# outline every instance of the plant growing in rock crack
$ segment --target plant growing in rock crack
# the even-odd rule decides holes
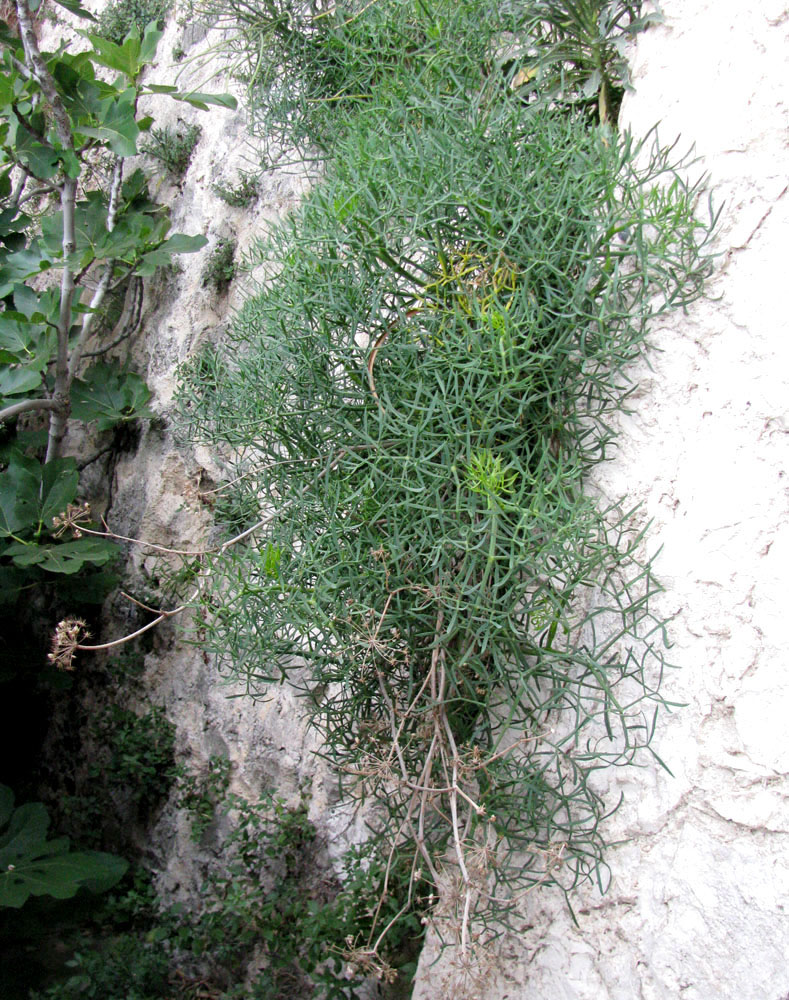
[[[258,196],[258,178],[253,174],[241,171],[239,175],[239,181],[234,185],[213,184],[212,189],[219,198],[232,207],[247,207],[256,201]]]
[[[225,800],[229,786],[232,764],[227,758],[214,755],[209,760],[205,770],[199,774],[181,773],[179,777],[178,805],[187,812],[190,818],[192,839],[196,843],[200,843],[204,833],[214,818],[217,810]]]
[[[390,900],[392,872],[406,871],[393,914],[379,911],[346,953],[355,967],[389,976],[388,936],[430,899],[429,923],[457,949],[458,997],[473,980],[479,958],[529,890],[550,884],[566,894],[583,879],[605,884],[605,816],[612,810],[595,789],[596,770],[633,763],[651,749],[666,629],[649,604],[657,587],[630,512],[600,507],[583,492],[588,471],[605,459],[613,436],[609,420],[630,394],[629,364],[640,355],[650,320],[699,296],[710,265],[706,247],[716,220],[695,217],[704,186],[683,181],[684,163],[650,137],[640,143],[614,129],[608,85],[622,73],[612,61],[624,24],[602,16],[619,5],[566,3],[565,13],[593,7],[613,37],[593,51],[606,71],[579,84],[600,113],[545,84],[532,55],[559,43],[534,27],[546,4],[402,3],[392,1],[310,15],[311,31],[292,20],[271,20],[286,4],[265,5],[266,28],[304,67],[326,66],[355,39],[365,38],[367,64],[360,44],[347,77],[334,76],[302,107],[297,72],[282,83],[309,117],[282,119],[283,130],[319,127],[311,139],[324,144],[330,107],[339,120],[324,176],[299,209],[260,246],[259,258],[277,278],[245,304],[228,336],[183,372],[180,402],[194,437],[236,449],[229,504],[260,518],[245,540],[209,560],[199,619],[218,658],[255,692],[286,677],[303,692],[348,795],[371,801],[370,822],[385,860],[378,899]],[[563,21],[558,27],[585,74],[590,56]],[[263,66],[257,71],[266,100],[271,88]],[[521,89],[533,70],[535,82],[529,101]]]
[[[236,241],[228,239],[220,239],[207,259],[202,276],[202,284],[220,294],[226,293],[236,274]]]
[[[141,151],[161,163],[170,174],[179,180],[186,172],[192,155],[199,141],[202,130],[199,125],[180,123],[176,126],[168,126],[161,129],[151,128],[149,140],[141,145]]]

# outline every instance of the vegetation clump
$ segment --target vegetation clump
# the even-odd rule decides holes
[[[202,280],[203,285],[211,288],[219,294],[225,293],[235,277],[237,267],[235,259],[236,253],[236,241],[228,239],[220,239],[210,254],[203,271]]]
[[[194,438],[235,449],[226,506],[254,525],[245,540],[211,560],[199,618],[217,658],[258,692],[286,677],[303,692],[347,793],[372,802],[371,821],[386,867],[378,898],[389,899],[389,872],[406,871],[393,919],[377,916],[345,952],[353,966],[385,976],[393,972],[386,939],[428,899],[441,900],[425,919],[458,947],[460,978],[472,974],[480,950],[507,924],[522,892],[551,884],[566,894],[583,879],[605,884],[605,817],[610,810],[591,779],[598,769],[632,763],[651,745],[663,666],[664,624],[650,609],[656,585],[628,508],[602,507],[583,490],[590,471],[609,454],[612,418],[631,392],[630,365],[642,353],[650,321],[700,296],[710,263],[705,249],[716,220],[695,217],[703,186],[683,180],[684,163],[650,136],[639,142],[616,130],[614,92],[628,85],[620,55],[623,39],[644,23],[639,4],[595,2],[494,5],[467,0],[403,5],[393,0],[317,13],[272,2],[260,13],[271,45],[282,44],[301,71],[274,81],[269,62],[256,61],[249,80],[270,115],[278,94],[291,110],[280,118],[282,148],[326,151],[326,171],[302,205],[259,246],[258,262],[277,278],[246,302],[228,336],[183,371],[180,402]],[[579,53],[573,74],[562,70],[571,52]]]
[[[141,151],[159,162],[174,178],[179,179],[186,173],[193,153],[200,139],[202,128],[196,124],[186,124],[179,122],[178,126],[169,126],[151,129],[148,140],[141,145]]]
[[[258,196],[258,178],[253,174],[241,171],[239,175],[239,181],[234,185],[213,184],[212,189],[219,198],[232,207],[244,208],[254,203]]]
[[[135,28],[142,37],[148,24],[155,21],[159,31],[163,29],[165,20],[172,5],[170,0],[113,0],[98,15],[97,34],[120,46],[128,34]]]
[[[173,254],[199,250],[206,238],[171,233],[167,211],[150,200],[143,171],[126,169],[152,119],[137,115],[140,96],[157,93],[206,109],[210,103],[233,107],[234,99],[143,84],[144,69],[154,60],[161,33],[146,15],[142,31],[135,24],[117,43],[95,31],[96,17],[74,0],[63,5],[86,26],[79,52],[62,43],[54,52],[41,51],[31,3],[16,0],[16,16],[0,23],[0,300],[0,619],[3,638],[0,679],[3,686],[2,781],[13,780],[19,799],[43,777],[57,782],[68,768],[58,762],[48,771],[37,759],[56,705],[60,722],[67,713],[64,694],[74,688],[74,657],[95,627],[98,607],[118,580],[111,568],[121,552],[93,517],[82,472],[99,457],[137,439],[131,429],[150,415],[150,392],[143,379],[112,359],[112,352],[129,337],[139,322],[143,280],[170,262]],[[74,897],[73,914],[86,905],[82,890],[106,891],[127,867],[122,859],[95,851],[71,850],[68,837],[48,838],[49,811],[43,803],[29,802],[14,809],[14,792],[0,784],[0,847],[5,852],[0,909],[24,907],[21,921],[2,920],[4,983],[13,989],[41,971],[24,933],[41,935],[37,922],[52,921],[51,944],[65,911],[55,901]],[[135,804],[148,808],[172,778],[172,728],[159,712],[142,717],[121,713],[112,717],[114,752],[106,759],[112,792],[129,795],[135,780],[141,790]],[[67,805],[80,811],[83,829],[97,819],[84,843],[97,843],[120,812],[67,792],[68,802],[57,801],[61,821],[69,820]],[[62,455],[72,418],[84,422],[87,435],[107,433],[111,440],[88,458]],[[54,789],[41,787],[48,806],[55,804]],[[69,749],[82,741],[72,733]]]
[[[197,993],[221,1000],[291,1000],[298,995],[334,1000],[355,1000],[362,995],[363,969],[349,969],[342,955],[346,937],[358,935],[370,922],[384,860],[370,852],[354,852],[347,860],[343,885],[329,873],[325,848],[307,814],[307,801],[289,806],[268,791],[255,803],[218,791],[214,778],[228,769],[215,765],[204,777],[212,788],[212,802],[190,796],[202,779],[187,780],[185,809],[198,828],[210,817],[223,820],[226,835],[218,839],[216,860],[200,890],[200,904],[195,907],[169,906],[157,895],[150,874],[135,868],[94,915],[91,933],[77,934],[75,953],[68,963],[69,974],[42,992],[32,993],[32,1000],[77,1000],[88,997],[104,1000],[122,987],[124,1000],[192,1000]],[[403,963],[412,962],[420,928],[417,919],[399,925],[396,937]],[[392,886],[397,885],[398,873],[391,872]],[[391,900],[384,912],[393,915]]]

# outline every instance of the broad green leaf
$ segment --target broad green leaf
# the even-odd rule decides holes
[[[112,233],[105,232],[94,249],[97,258],[109,259],[114,258],[121,259],[130,263],[136,261],[140,255],[147,247],[156,245],[165,238],[170,223],[165,215],[153,214],[146,210],[127,209],[119,218]]]
[[[81,852],[71,857],[79,859],[80,869],[80,882],[85,888],[94,893],[107,891],[117,884],[128,869],[128,862],[124,859],[108,853],[95,851]]]
[[[11,78],[4,75],[0,75],[0,107],[4,108],[11,105],[15,97],[13,84]],[[3,194],[3,197],[8,196]]]
[[[88,250],[92,252],[95,246],[106,235],[106,219],[107,211],[106,200],[101,192],[93,191],[88,193],[87,199],[77,202],[75,217],[75,257],[83,258]],[[63,212],[57,211],[43,217],[41,221],[42,243],[45,249],[54,257],[62,257],[63,223]]]
[[[0,475],[0,538],[15,534],[19,534],[36,525],[40,483],[40,465],[36,460],[23,455],[18,451],[13,451],[8,460],[8,466]]]
[[[158,268],[166,266],[170,263],[171,256],[175,253],[189,253],[198,251],[208,243],[207,239],[202,236],[196,236],[190,237],[183,234],[176,234],[167,240],[157,249],[143,255],[135,270],[140,276],[152,276]]]
[[[124,180],[122,188],[122,194],[124,201],[130,204],[142,200],[148,205],[156,208],[155,203],[148,201],[148,181],[144,172],[138,167]]]
[[[190,236],[186,234],[176,233],[167,239],[158,249],[163,250],[169,253],[191,253],[196,252],[203,248],[208,242],[206,237],[202,235]]]
[[[136,266],[134,273],[142,277],[150,277],[154,275],[159,268],[166,267],[170,262],[170,255],[165,251],[155,250],[147,253],[142,256]]]
[[[19,250],[6,256],[0,270],[0,296],[4,297],[13,289],[14,285],[50,268],[52,264],[52,260],[44,247],[36,246],[30,248]]]
[[[130,52],[125,46],[120,46],[97,34],[86,32],[79,32],[92,42],[94,50],[93,56],[94,62],[107,68],[131,77],[135,76],[138,68],[135,61],[130,59]],[[139,55],[139,35],[137,41],[137,55]]]
[[[77,419],[95,423],[99,430],[107,430],[119,423],[137,418],[154,416],[147,406],[152,394],[142,378],[133,373],[125,373],[111,364],[99,363],[89,369],[83,380],[75,380],[72,386],[72,415]]]
[[[35,291],[27,285],[21,284],[14,289],[13,298],[15,310],[25,315],[29,320],[38,309],[39,299]]]
[[[30,216],[20,212],[14,208],[9,208],[0,212],[0,236],[5,237],[15,233],[23,233],[29,226],[31,222]],[[8,240],[4,240],[7,247],[8,245]]]
[[[82,887],[94,891],[103,891],[115,885],[129,867],[124,860],[101,852],[69,852],[69,838],[46,839],[49,822],[46,808],[40,803],[29,803],[13,810],[13,792],[5,786],[0,786],[0,906],[20,908],[30,896],[48,895],[61,899],[70,898]]]
[[[15,565],[22,567],[35,566],[47,572],[62,574],[73,574],[81,570],[85,564],[103,565],[117,557],[119,548],[106,538],[84,537],[71,541],[44,545],[11,543],[6,550],[6,556],[12,559]]]
[[[28,369],[41,372],[47,367],[55,347],[56,335],[54,331],[37,320],[32,322],[22,313],[8,310],[0,315],[0,349],[8,363],[23,363]]]
[[[20,125],[14,121],[16,116],[12,116],[12,121],[17,127],[11,131],[14,133],[11,140],[13,144],[15,153],[19,159],[29,170],[34,177],[41,180],[49,180],[57,174],[60,164],[60,156],[54,148],[41,142],[35,138]]]
[[[7,310],[0,314],[0,348],[12,353],[17,361],[32,360],[33,352],[36,340],[35,333],[35,327],[23,313]],[[17,286],[16,291],[27,286]],[[25,299],[26,303],[30,304],[29,299]]]
[[[130,157],[136,155],[137,151],[136,141],[139,135],[139,129],[135,120],[134,107],[125,101],[114,102],[105,108],[100,118],[100,124],[96,127],[79,126],[79,130],[81,134],[98,139],[108,144],[113,153],[121,157]]]
[[[41,803],[29,803],[16,808],[6,829],[0,836],[0,870],[5,869],[9,863],[23,856],[27,852],[40,851],[46,841],[49,819],[45,806]],[[58,842],[52,844],[57,848]]]
[[[182,92],[173,86],[165,85],[147,84],[145,90],[151,93],[166,95],[177,101],[187,103],[201,110],[208,110],[209,105],[221,107],[231,110],[237,109],[237,101],[231,94],[209,94],[195,91],[187,92]]]
[[[33,366],[21,365],[13,367],[0,368],[0,398],[25,394],[37,388],[42,382],[42,374],[40,370],[36,370]]]
[[[136,262],[142,252],[151,246],[155,246],[163,240],[169,227],[166,215],[158,207],[138,197],[135,187],[121,212],[111,233],[106,229],[107,205],[104,196],[99,192],[89,192],[87,198],[77,203],[75,226],[76,248],[72,258],[76,266],[85,266],[93,260],[110,259],[116,258],[131,263]],[[62,212],[55,212],[41,219],[42,244],[44,249],[54,257],[59,255],[62,238]]]
[[[143,66],[153,58],[161,34],[156,27],[156,23],[152,22],[146,27],[145,42],[141,41],[139,31],[135,25],[120,46],[101,36],[92,33],[80,32],[92,42],[94,49],[93,58],[95,62],[122,73],[130,80],[135,80]]]
[[[82,19],[96,22],[96,17],[82,6],[77,0],[55,0],[56,3],[76,16]]]
[[[75,460],[71,458],[54,459],[41,467],[41,481],[39,519],[40,523],[49,527],[54,517],[64,512],[69,504],[74,502],[77,495],[79,480],[79,475]]]
[[[6,470],[0,474],[0,536],[37,533],[45,527],[51,527],[51,520],[77,498],[78,474],[75,460],[71,458],[56,459],[44,465],[18,451],[12,451]]]
[[[82,886],[94,891],[104,891],[117,883],[128,868],[128,863],[124,860],[108,854],[92,853],[66,853],[67,845],[55,854],[23,859],[9,871],[0,872],[0,905],[18,908],[22,906],[30,896],[48,895],[60,899],[72,898]]]
[[[77,130],[81,121],[88,121],[101,112],[102,89],[95,80],[91,63],[82,68],[77,60],[68,61],[60,60],[54,68],[53,74],[58,84],[61,96]]]
[[[140,49],[139,58],[140,67],[146,65],[153,61],[158,45],[163,33],[158,27],[157,21],[152,21],[147,24],[145,30]]]

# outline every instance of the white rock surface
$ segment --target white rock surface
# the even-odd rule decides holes
[[[608,855],[613,881],[605,897],[590,888],[576,895],[577,928],[557,894],[533,893],[523,911],[525,931],[502,948],[473,996],[480,1000],[782,1000],[789,997],[789,748],[789,634],[786,609],[789,596],[789,436],[789,322],[786,302],[789,207],[789,9],[784,0],[763,0],[751,5],[705,0],[664,0],[665,24],[640,36],[633,54],[636,93],[626,99],[622,118],[638,136],[659,121],[662,143],[680,136],[679,150],[695,142],[699,171],[709,173],[717,202],[725,201],[711,298],[665,320],[653,331],[650,364],[640,366],[633,416],[621,419],[618,457],[597,473],[597,485],[606,496],[641,501],[658,576],[665,587],[659,607],[674,618],[670,659],[682,668],[666,677],[665,696],[687,705],[661,720],[655,746],[675,776],[653,767],[609,777],[607,797],[612,802],[624,790],[627,804],[607,825],[610,841],[627,840]],[[456,1000],[459,991],[447,980],[448,962],[429,947],[424,954],[414,1000]]]
[[[137,451],[118,457],[108,521],[115,532],[157,545],[192,551],[210,545],[212,486],[222,472],[220,456],[203,447],[192,448],[176,440],[172,417],[178,367],[207,342],[216,342],[255,280],[243,267],[244,256],[269,225],[295,206],[309,185],[303,171],[293,168],[265,176],[257,202],[245,208],[230,207],[213,191],[213,184],[237,185],[240,171],[254,172],[260,161],[248,136],[240,86],[227,74],[217,74],[217,59],[175,62],[172,55],[180,46],[190,58],[210,50],[221,36],[193,22],[183,23],[175,12],[159,45],[156,63],[146,72],[147,83],[176,83],[182,91],[235,92],[240,106],[236,113],[214,108],[205,113],[161,97],[147,98],[157,128],[185,123],[198,123],[203,130],[184,177],[176,183],[149,157],[140,157],[156,199],[170,207],[171,231],[206,235],[209,244],[199,253],[179,256],[175,272],[158,275],[147,283],[140,327],[130,350],[135,364],[154,392],[153,407],[163,418],[149,426]],[[181,639],[190,622],[178,619],[155,630],[144,676],[145,698],[162,705],[177,727],[176,746],[181,763],[198,772],[215,753],[233,762],[230,791],[256,802],[262,791],[271,789],[294,805],[308,794],[313,817],[332,854],[338,855],[363,836],[362,824],[336,795],[336,782],[312,753],[317,740],[304,724],[302,706],[289,688],[275,688],[264,702],[245,697],[245,686],[220,675],[212,659]],[[160,889],[175,898],[195,898],[205,874],[206,854],[195,849],[186,818],[170,803],[153,832],[150,847],[152,864],[160,873]],[[220,239],[235,239],[240,272],[226,295],[203,283],[204,266]],[[132,592],[141,599],[163,574],[163,558],[154,550],[136,544],[128,549]],[[130,604],[116,596],[111,616],[114,635],[137,626]],[[169,560],[174,569],[181,565],[177,557]]]

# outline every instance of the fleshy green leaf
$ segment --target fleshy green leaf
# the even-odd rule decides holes
[[[155,56],[158,45],[163,33],[158,27],[158,23],[155,20],[148,23],[146,26],[143,38],[140,46],[139,59],[140,67],[152,62]]]
[[[139,69],[138,60],[140,49],[140,43],[139,34],[136,35],[136,48],[134,35],[128,36],[122,47],[97,34],[86,32],[80,32],[90,40],[94,48],[93,60],[98,64],[132,78],[134,78]]]
[[[37,388],[42,383],[42,372],[31,366],[21,366],[0,368],[0,398],[21,395],[25,394]]]
[[[64,512],[69,504],[74,502],[77,495],[79,480],[79,474],[74,460],[70,458],[54,459],[41,467],[41,480],[39,518],[40,523],[49,527],[54,517]]]
[[[28,535],[50,526],[52,517],[62,512],[76,497],[78,482],[78,473],[75,460],[71,458],[56,459],[44,465],[18,451],[12,451],[6,470],[0,474],[0,537],[15,535]]]
[[[60,164],[60,156],[54,148],[39,141],[18,125],[13,140],[14,150],[19,159],[29,170],[33,176],[41,180],[49,180],[57,174]]]
[[[14,450],[10,455],[7,468],[0,474],[0,538],[19,533],[24,529],[37,522],[36,514],[40,481],[39,463],[34,459],[29,458]]]
[[[44,248],[35,247],[31,249],[24,249],[8,255],[0,268],[0,296],[4,297],[13,289],[14,285],[50,268],[52,262],[50,256],[44,252]]]

